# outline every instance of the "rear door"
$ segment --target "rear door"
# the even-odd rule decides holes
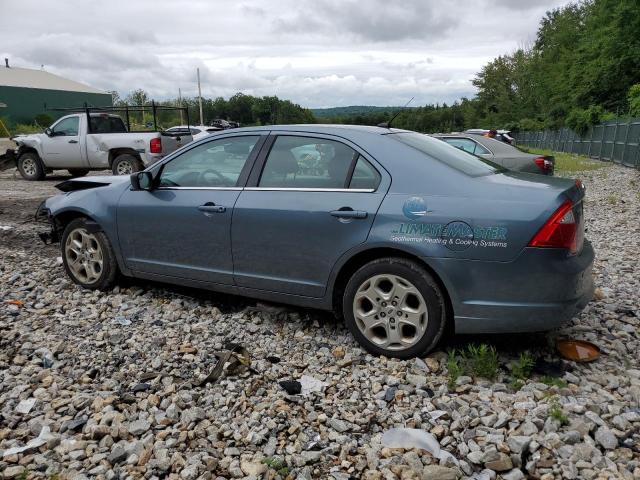
[[[151,191],[125,191],[119,202],[117,216],[120,243],[126,265],[134,271],[222,284],[232,284],[231,222],[234,205],[246,180],[254,160],[268,132],[256,132],[255,134],[233,135],[217,138],[184,151],[164,164],[159,172],[158,187]]]
[[[236,285],[264,290],[314,297],[323,296],[331,270],[341,255],[366,240],[376,213],[390,184],[389,176],[378,164],[355,145],[341,138],[316,134],[282,133],[270,138],[252,172],[247,188],[241,192],[235,207],[232,228],[234,271]]]
[[[43,143],[44,160],[47,167],[56,168],[80,168],[89,166],[83,158],[80,140],[80,115],[71,115],[61,119],[51,127],[52,134]]]

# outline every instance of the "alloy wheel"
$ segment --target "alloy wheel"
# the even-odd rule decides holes
[[[118,175],[130,175],[135,172],[134,171],[133,165],[128,161],[122,161],[118,163],[116,167],[116,171]]]
[[[90,284],[97,282],[102,274],[103,270],[103,253],[96,236],[90,233],[84,228],[75,228],[68,236],[65,245],[65,254],[68,267],[76,278],[83,283]]]
[[[37,167],[35,162],[36,161],[31,158],[25,158],[22,162],[22,168],[25,174],[29,176],[35,176],[37,172]]]
[[[354,297],[353,310],[356,325],[363,335],[371,342],[378,347],[393,351],[404,350],[416,344],[424,336],[428,322],[428,312],[426,303],[422,294],[411,282],[397,275],[383,274],[373,276],[361,284]]]

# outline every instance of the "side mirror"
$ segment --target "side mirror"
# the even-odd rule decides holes
[[[132,174],[130,177],[132,188],[132,190],[137,191],[142,190],[147,191],[151,191],[153,188],[153,177],[151,172],[143,171]]]
[[[46,127],[48,128],[45,128],[44,132],[47,136],[51,137],[53,133],[54,132],[50,129],[52,128]]]

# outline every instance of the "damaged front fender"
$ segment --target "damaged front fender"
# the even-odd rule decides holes
[[[38,207],[35,214],[35,221],[38,223],[48,223],[51,228],[47,231],[38,233],[38,235],[45,245],[51,245],[60,241],[61,233],[61,227],[54,217],[52,216],[50,211],[46,206],[46,201],[43,201]]]

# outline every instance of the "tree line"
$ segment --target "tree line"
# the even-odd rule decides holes
[[[244,126],[255,125],[302,123],[315,123],[315,117],[311,111],[288,100],[283,100],[275,96],[269,96],[257,97],[241,93],[237,93],[228,99],[222,97],[210,98],[202,98],[203,121],[205,125],[210,125],[212,121],[219,119],[235,121]],[[180,106],[188,109],[189,124],[194,125],[200,123],[199,102],[197,97],[187,97],[180,99],[171,99],[155,102],[159,105],[174,106]],[[121,98],[117,92],[111,92],[114,106],[124,107],[126,105],[150,105],[151,99],[146,91],[138,89]],[[187,122],[186,115],[181,116],[179,111],[159,111],[157,115],[158,122],[165,127]],[[130,115],[140,123],[146,123],[152,119],[151,111],[145,113],[143,119],[141,113]]]

